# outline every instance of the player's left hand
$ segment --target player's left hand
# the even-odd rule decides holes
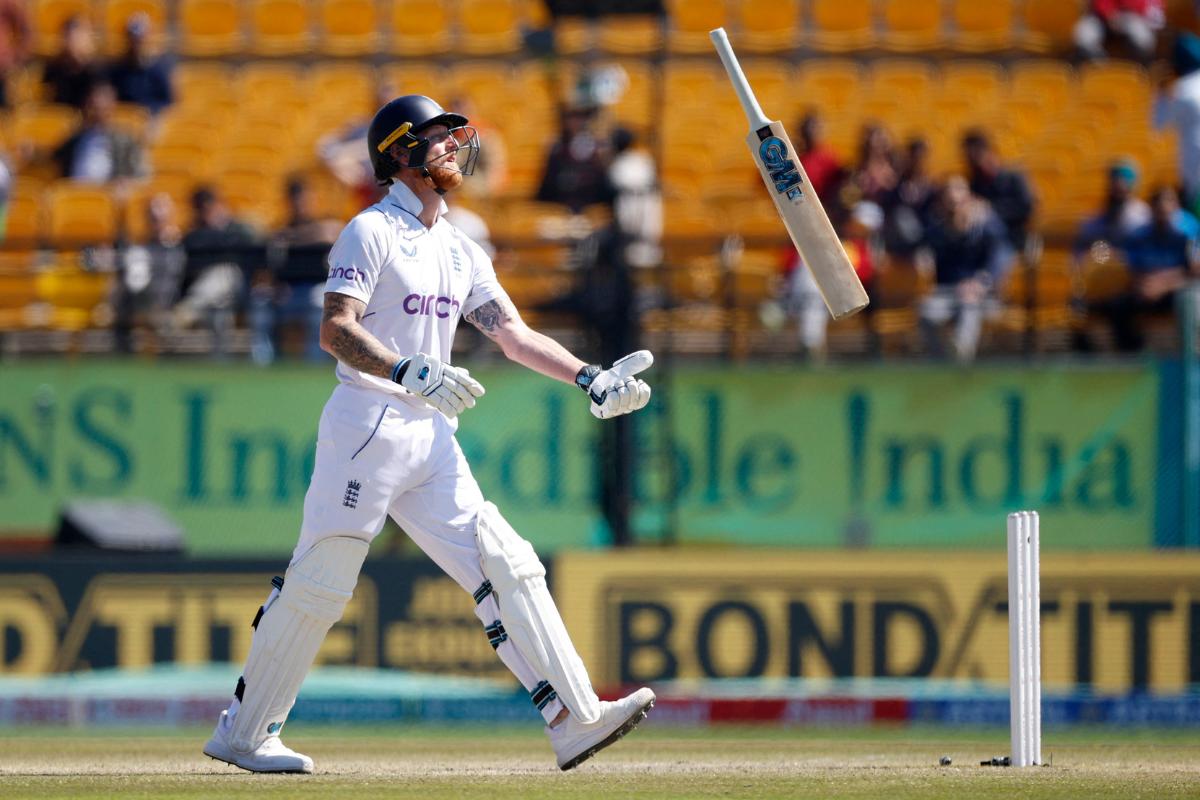
[[[641,350],[619,359],[608,369],[597,372],[585,388],[592,401],[590,412],[597,418],[606,419],[639,410],[648,403],[652,392],[648,384],[634,376],[653,365],[653,355],[647,350]]]

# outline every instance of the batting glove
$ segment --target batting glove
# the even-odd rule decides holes
[[[648,403],[652,392],[648,384],[634,377],[653,364],[653,356],[648,350],[641,350],[619,359],[607,370],[603,370],[597,365],[588,365],[582,368],[576,377],[575,383],[588,394],[592,401],[590,408],[592,415],[600,419],[605,419],[639,410]]]
[[[454,418],[465,409],[475,407],[477,398],[485,393],[484,387],[470,376],[468,370],[445,364],[437,358],[421,352],[400,361],[393,370],[392,379],[450,418]]]

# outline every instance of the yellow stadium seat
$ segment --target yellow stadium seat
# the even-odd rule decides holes
[[[307,77],[313,105],[324,108],[338,110],[342,113],[356,114],[371,108],[375,105],[377,82],[376,74],[358,63],[350,64],[329,64],[314,66]]]
[[[111,192],[107,188],[67,183],[55,184],[47,193],[45,201],[46,215],[46,237],[50,246],[61,249],[68,249],[82,246],[112,243],[116,237],[118,214],[118,207]]]
[[[858,101],[862,99],[865,82],[863,71],[856,62],[846,59],[831,59],[807,60],[800,68],[796,88],[797,100],[802,108],[816,108],[827,118],[854,105]]]
[[[974,105],[989,105],[1001,103],[1006,97],[1008,89],[1007,78],[1002,68],[992,61],[976,60],[952,60],[942,64],[936,88],[940,98],[961,98]]]
[[[319,11],[320,29],[320,52],[335,56],[361,56],[373,54],[378,50],[380,45],[378,5],[376,0],[321,0]]]
[[[131,103],[119,103],[114,110],[113,120],[116,127],[140,140],[144,137],[152,115],[145,107]]]
[[[50,327],[58,330],[77,331],[107,323],[106,308],[112,294],[113,274],[87,271],[74,266],[60,265],[38,274],[35,281],[38,300],[48,304],[50,313],[48,321]]]
[[[196,56],[232,55],[241,49],[243,41],[239,3],[235,0],[180,0],[177,9],[181,51],[186,55]]]
[[[617,14],[601,16],[596,29],[596,45],[602,50],[610,53],[636,55],[647,55],[657,52],[662,48],[663,36],[661,19],[656,15]]]
[[[43,194],[39,188],[29,188],[19,183],[9,197],[2,243],[7,247],[28,247],[38,245],[43,227]]]
[[[882,0],[883,37],[882,44],[886,49],[905,52],[912,52],[937,48],[945,43],[946,35],[943,29],[941,0]]]
[[[459,0],[459,35],[457,47],[461,52],[472,55],[496,55],[514,53],[521,47],[522,39],[518,9],[516,0]]]
[[[161,45],[167,37],[168,26],[167,3],[163,0],[104,0],[103,5],[103,40],[105,50],[112,56],[124,51],[126,43],[125,27],[130,17],[136,13],[145,14],[151,22],[152,44]]]
[[[1078,95],[1081,101],[1098,100],[1115,100],[1125,109],[1142,109],[1150,107],[1153,92],[1149,75],[1144,68],[1129,62],[1109,61],[1084,65],[1080,68],[1078,88]]]
[[[1066,51],[1071,47],[1073,27],[1083,14],[1087,0],[1025,0],[1022,13],[1023,29],[1019,40],[1022,48],[1040,53],[1057,53]]]
[[[782,120],[790,131],[793,118],[802,107],[801,100],[796,94],[795,76],[789,63],[783,59],[760,57],[749,57],[740,60],[744,70],[762,107],[769,118]],[[719,102],[727,105],[732,109],[738,109],[732,86],[725,86]]]
[[[451,32],[456,4],[451,2],[430,3],[426,0],[394,0],[391,4],[392,11],[391,20],[392,42],[396,55],[403,57],[438,54],[443,54],[449,51],[452,40]]]
[[[436,96],[439,91],[444,91],[445,79],[443,70],[434,65],[418,61],[386,65],[383,72],[384,79],[398,96],[412,93]]]
[[[728,27],[725,0],[668,0],[666,4],[668,24],[667,48],[673,53],[708,53],[713,48],[708,32],[719,27]]]
[[[309,12],[310,6],[307,0],[252,0],[249,7],[249,18],[251,38],[250,46],[252,52],[258,55],[298,55],[308,51],[312,43],[311,23]]]
[[[955,29],[950,42],[955,49],[970,52],[976,52],[1005,49],[1013,42],[1014,13],[1013,0],[953,0],[951,13]]]
[[[160,141],[148,150],[152,173],[156,176],[165,175],[189,175],[198,180],[210,178],[212,174],[213,150],[200,140],[181,140],[179,141]]]
[[[799,0],[737,0],[732,15],[736,22],[738,50],[753,53],[770,53],[786,51],[795,48],[799,40],[800,5]]]
[[[234,83],[234,72],[228,65],[221,63],[197,61],[186,61],[176,67],[173,78],[176,92],[176,104],[163,113],[170,114],[178,113],[182,109],[198,111],[200,115],[207,116],[214,106],[236,105],[239,98],[229,89]]]
[[[280,222],[283,215],[281,175],[251,167],[225,170],[215,178],[214,183],[234,213],[261,229],[268,230]]]
[[[1049,59],[1018,60],[1010,69],[1011,97],[1016,100],[1036,103],[1047,109],[1068,110],[1072,107],[1077,95],[1074,71],[1065,62]]]
[[[872,0],[812,0],[810,19],[812,30],[809,34],[807,43],[820,50],[835,52],[851,51],[873,45],[875,37]]]
[[[677,59],[666,63],[663,69],[663,88],[665,107],[671,116],[677,116],[681,113],[678,109],[693,109],[709,107],[723,92],[727,96],[733,92],[721,66],[710,61],[701,61]]]
[[[239,73],[236,80],[236,91],[240,100],[238,116],[271,116],[282,112],[286,116],[297,110],[308,108],[312,96],[311,87],[307,75],[292,63],[263,61],[247,64]]]
[[[910,108],[921,109],[929,105],[933,94],[934,82],[934,74],[930,65],[922,61],[905,58],[887,58],[874,62],[869,72],[868,89],[867,95],[871,98],[897,101]]]
[[[34,326],[35,315],[32,308],[38,301],[36,281],[31,274],[23,274],[5,271],[0,273],[0,330],[23,330]]]
[[[555,51],[561,55],[577,55],[592,49],[598,39],[598,21],[583,17],[568,16],[558,18],[553,21],[552,28]]]
[[[62,27],[66,20],[74,16],[82,16],[92,20],[92,9],[90,0],[32,0],[29,4],[29,18],[32,35],[32,47],[35,54],[41,56],[52,56],[59,48]]]
[[[10,144],[31,146],[37,151],[49,151],[56,147],[71,135],[79,121],[79,114],[73,107],[56,104],[37,104],[18,107],[13,115],[10,135],[11,139]]]

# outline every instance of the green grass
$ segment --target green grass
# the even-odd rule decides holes
[[[978,766],[980,760],[1007,753],[1007,732],[999,729],[905,728],[833,729],[722,728],[686,729],[649,724],[571,773],[559,773],[538,727],[327,727],[298,723],[288,727],[288,744],[315,757],[318,772],[312,776],[255,776],[202,757],[200,750],[208,730],[155,731],[141,730],[78,731],[50,728],[0,729],[0,798],[305,798],[366,800],[375,797],[592,800],[598,798],[883,798],[887,800],[987,798],[1200,798],[1200,739],[1194,731],[1081,729],[1047,735],[1044,749],[1054,766],[1021,770]],[[950,767],[937,765],[943,754],[954,759]]]

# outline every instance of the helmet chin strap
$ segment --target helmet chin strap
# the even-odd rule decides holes
[[[433,177],[427,166],[422,165],[419,169],[423,178],[434,191],[440,196],[445,195],[446,194],[446,190],[438,185],[436,181]]]

